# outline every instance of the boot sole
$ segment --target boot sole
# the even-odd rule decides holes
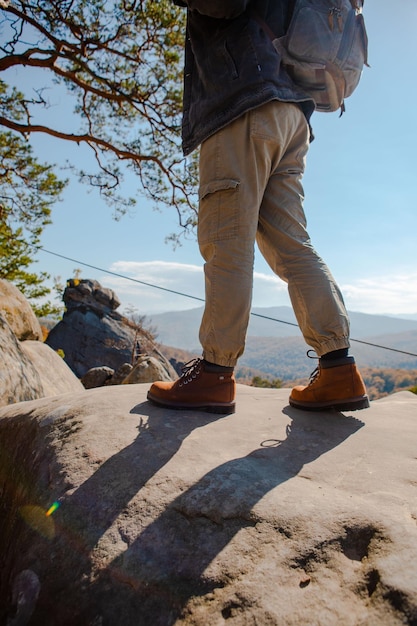
[[[365,395],[358,398],[346,399],[342,401],[314,402],[303,403],[302,401],[296,401],[289,397],[289,403],[292,407],[308,411],[334,410],[339,411],[352,411],[365,409],[370,407],[368,396]]]
[[[235,402],[227,403],[211,403],[207,404],[193,403],[182,403],[166,402],[154,396],[148,391],[147,398],[148,400],[159,407],[177,410],[195,410],[218,414],[231,414],[235,412]]]

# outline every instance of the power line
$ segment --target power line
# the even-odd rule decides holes
[[[387,350],[415,357],[417,357],[417,354],[397,349],[368,342],[361,340],[350,338],[351,341]],[[269,320],[286,324],[294,326],[299,328],[297,324],[286,321],[281,320],[263,315],[257,313],[251,312],[251,315],[263,318]]]
[[[46,253],[83,266],[92,269],[146,286],[163,291],[202,302],[204,302],[205,299],[185,293],[170,289],[141,280],[126,276],[122,274],[101,268],[66,256],[46,249],[38,245],[36,249]],[[417,357],[417,354],[361,340],[350,338],[351,341],[378,348],[414,357]],[[251,316],[257,317],[279,323],[288,325],[298,328],[300,327],[295,323],[271,317],[257,313],[251,311]]]
[[[156,285],[130,277],[95,266],[63,255],[55,252],[50,251],[38,246],[37,249],[45,252],[52,255],[96,270],[102,272],[134,282],[140,284],[171,293],[203,302],[204,302],[204,299],[194,296]]]

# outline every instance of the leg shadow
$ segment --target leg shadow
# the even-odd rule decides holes
[[[224,416],[192,411],[185,417],[182,412],[168,411],[144,402],[131,409],[132,420],[139,417],[138,435],[132,443],[107,460],[86,480],[76,490],[60,499],[60,508],[54,513],[55,535],[53,539],[45,543],[41,554],[28,556],[28,564],[35,557],[37,571],[42,581],[41,592],[30,624],[67,626],[90,624],[101,604],[106,604],[106,591],[101,590],[103,597],[93,599],[89,594],[91,579],[91,566],[98,541],[114,522],[127,508],[130,501],[147,482],[155,474],[175,455],[184,440],[194,429],[202,427]],[[68,485],[63,477],[63,491],[68,491]],[[112,625],[123,623],[116,618]]]
[[[364,425],[361,421],[335,412],[327,415],[306,414],[289,407],[283,411],[293,420],[288,426],[286,440],[273,440],[262,442],[259,448],[244,457],[229,461],[215,468],[175,499],[159,517],[144,529],[134,542],[102,574],[96,588],[103,585],[111,590],[103,608],[104,623],[140,624],[158,626],[172,626],[181,614],[190,597],[207,594],[222,583],[205,576],[206,568],[242,528],[255,525],[257,521],[252,508],[266,493],[298,474],[303,466],[340,445]]]

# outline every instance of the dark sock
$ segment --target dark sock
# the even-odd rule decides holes
[[[343,349],[336,350],[325,354],[320,357],[321,360],[333,360],[345,358],[348,356],[348,351],[349,351],[348,347]]]
[[[233,373],[234,369],[233,367],[226,366],[222,366],[217,364],[211,363],[203,359],[204,367],[205,371],[210,372],[218,372],[229,373]]]

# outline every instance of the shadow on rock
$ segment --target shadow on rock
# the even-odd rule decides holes
[[[97,615],[102,615],[104,620],[96,623],[111,625],[129,623],[140,625],[141,621],[124,622],[120,616],[109,620],[108,615],[113,613],[111,602],[111,589],[99,581],[91,587],[93,576],[102,555],[97,544],[119,516],[126,512],[129,503],[149,480],[175,455],[184,440],[192,431],[222,417],[203,413],[190,415],[190,419],[185,420],[183,415],[153,407],[147,402],[136,406],[131,412],[132,416],[140,415],[139,432],[137,438],[129,445],[103,463],[96,472],[75,490],[61,499],[59,509],[54,513],[55,537],[50,541],[38,536],[37,541],[39,554],[32,556],[37,559],[39,573],[42,583],[38,601],[30,624],[46,626],[82,626],[94,623]],[[114,605],[116,611],[120,602],[118,598]]]
[[[325,415],[305,414],[287,407],[284,411],[291,419],[285,440],[267,440],[247,456],[229,461],[213,469],[173,501],[162,514],[145,528],[123,554],[115,559],[96,583],[96,593],[102,587],[110,591],[99,611],[104,619],[103,624],[151,624],[155,626],[171,626],[180,617],[189,598],[206,594],[223,584],[204,575],[206,569],[240,530],[258,523],[253,508],[269,491],[298,474],[303,466],[338,446],[363,426],[362,421],[336,413]]]

